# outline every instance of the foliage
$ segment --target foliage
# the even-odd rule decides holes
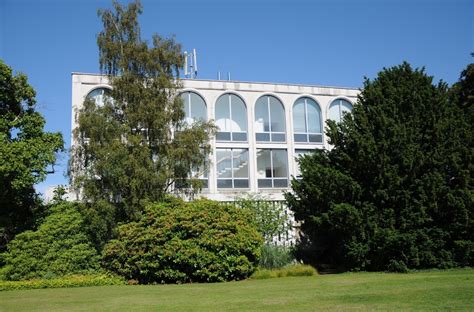
[[[138,17],[142,12],[142,7],[139,1],[132,2],[125,8],[114,0],[112,10],[100,10],[99,15],[102,20],[104,28],[99,34],[97,40],[99,49],[101,70],[108,78],[112,89],[110,97],[101,108],[92,101],[86,100],[78,115],[78,128],[73,132],[77,144],[73,147],[70,169],[73,187],[80,193],[86,203],[108,202],[114,210],[110,215],[114,218],[99,226],[107,229],[111,221],[113,226],[118,222],[126,222],[137,220],[147,203],[161,200],[163,196],[173,190],[174,185],[181,185],[179,189],[191,194],[198,191],[201,184],[196,177],[191,176],[192,168],[205,167],[210,148],[209,139],[215,129],[212,123],[198,122],[190,126],[184,122],[184,113],[182,100],[177,94],[180,87],[179,70],[183,65],[183,57],[180,45],[175,42],[174,38],[167,39],[154,34],[150,44],[141,38]],[[106,237],[110,237],[112,233],[107,233]]]
[[[48,278],[73,274],[87,274],[95,272],[99,269],[100,259],[86,234],[84,232],[84,221],[79,211],[79,204],[66,202],[50,207],[49,213],[36,231],[26,231],[19,234],[7,245],[7,251],[2,255],[5,265],[0,271],[0,275],[3,279],[16,281],[21,280]]]
[[[257,230],[250,212],[228,205],[224,205],[208,200],[199,200],[192,202],[185,202],[179,199],[169,198],[164,202],[150,205],[146,210],[143,216],[139,221],[121,225],[118,230],[118,239],[110,241],[105,247],[103,253],[103,263],[106,268],[128,279],[138,280],[142,284],[152,283],[211,282],[242,279],[247,277],[253,272],[258,261],[262,239]]]
[[[55,163],[57,153],[63,150],[63,140],[60,133],[54,133],[44,132],[45,119],[35,109],[35,91],[28,83],[26,75],[20,74],[13,75],[13,70],[0,59],[0,251],[4,250],[6,244],[18,233],[33,226],[35,219],[35,215],[39,212],[40,202],[34,189],[33,185],[44,180],[49,171],[47,167]]]
[[[236,203],[238,207],[252,211],[255,216],[258,230],[264,238],[266,244],[272,244],[274,239],[280,235],[283,237],[292,226],[290,217],[285,209],[285,205],[281,205],[277,202],[271,201],[260,195],[250,194],[248,195],[237,198]]]
[[[298,264],[294,265],[287,266],[283,268],[273,269],[268,269],[260,268],[252,274],[251,279],[264,279],[275,278],[295,276],[312,276],[317,275],[317,270],[311,266],[307,265]]]
[[[36,279],[20,281],[0,281],[0,291],[33,289],[54,288],[88,287],[93,286],[101,286],[124,285],[125,281],[121,278],[107,274],[99,274],[97,275],[70,275],[59,278],[45,279]]]
[[[303,179],[292,181],[293,193],[285,194],[289,206],[295,213],[296,220],[301,222],[302,240],[296,255],[306,262],[321,266],[325,264],[344,269],[390,270],[399,271],[416,268],[467,266],[474,265],[474,245],[473,146],[472,117],[453,100],[445,83],[432,84],[432,77],[427,76],[423,70],[413,70],[407,62],[399,66],[383,70],[374,81],[367,80],[351,115],[346,115],[342,123],[329,122],[327,134],[333,147],[329,150],[316,152],[299,160]]]
[[[281,268],[286,266],[294,262],[294,258],[292,252],[288,247],[284,246],[280,246],[268,244],[265,244],[261,250],[261,256],[259,262],[259,267],[266,269],[272,269]]]

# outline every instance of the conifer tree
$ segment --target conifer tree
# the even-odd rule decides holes
[[[302,180],[292,180],[293,193],[286,194],[289,206],[295,213],[296,220],[302,221],[302,240],[297,253],[305,261],[321,266],[327,265],[342,269],[359,269],[404,271],[410,268],[450,267],[474,264],[474,199],[472,185],[472,128],[463,110],[450,95],[446,83],[433,84],[433,78],[425,74],[424,69],[412,69],[408,63],[385,69],[373,80],[367,80],[351,115],[346,115],[342,123],[329,122],[327,133],[333,148],[306,156],[300,161]]]

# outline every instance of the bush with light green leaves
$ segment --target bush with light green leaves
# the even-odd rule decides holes
[[[169,198],[164,202],[153,204],[148,207],[139,221],[125,224],[118,228],[118,238],[109,242],[103,250],[103,264],[107,269],[130,280],[136,280],[141,284],[199,282],[214,282],[245,279],[255,271],[260,255],[260,250],[263,240],[256,227],[253,214],[249,211],[209,200],[199,200],[191,202],[185,202],[179,199]]]

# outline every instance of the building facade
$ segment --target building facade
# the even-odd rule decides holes
[[[316,149],[330,148],[324,133],[327,119],[340,120],[343,114],[350,111],[359,93],[359,89],[302,85],[215,80],[183,79],[181,92],[187,121],[192,122],[199,119],[213,120],[218,127],[218,131],[212,142],[213,152],[209,160],[209,170],[200,176],[204,183],[204,187],[200,196],[219,201],[232,201],[237,196],[249,193],[257,193],[269,200],[283,200],[283,192],[289,190],[291,178],[298,176],[299,172],[296,160],[298,156]],[[77,73],[72,73],[72,130],[76,127],[77,115],[86,97],[92,97],[99,105],[110,88],[106,77],[101,75]],[[74,137],[70,144],[75,145]]]

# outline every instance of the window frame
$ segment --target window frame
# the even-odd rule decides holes
[[[218,120],[217,117],[217,109],[219,100],[224,96],[229,96],[228,100],[226,104],[228,104],[229,113],[228,117],[231,122],[230,125],[230,131],[220,131],[220,129],[218,126],[218,130],[216,133],[216,142],[232,142],[245,143],[249,141],[248,134],[248,129],[249,125],[248,120],[248,109],[244,99],[240,96],[234,93],[230,92],[226,92],[219,96],[216,101],[214,109],[216,124]],[[232,115],[232,96],[239,98],[242,102],[244,108],[245,114],[244,113],[245,121],[245,125],[246,131],[233,131],[232,126],[232,122],[235,122]],[[245,134],[245,140],[234,140],[234,134]],[[220,138],[218,137],[220,133],[228,133],[230,137],[230,140]]]
[[[324,144],[323,122],[322,117],[322,112],[321,107],[318,102],[314,99],[308,96],[302,96],[295,101],[293,105],[292,117],[293,123],[293,139],[296,144]],[[310,132],[309,129],[308,102],[308,100],[312,101],[316,106],[319,112],[319,125],[320,131],[319,133],[315,132]],[[305,132],[295,131],[295,124],[294,119],[295,109],[294,109],[296,105],[300,100],[304,100],[304,110],[305,128]],[[310,139],[311,136],[319,136],[321,140],[311,141]],[[306,140],[304,141],[297,139],[297,136],[305,136]]]
[[[289,170],[288,149],[286,148],[256,148],[256,162],[257,166],[256,175],[257,189],[287,189],[289,186]],[[286,177],[274,177],[274,170],[275,172],[274,164],[274,160],[273,162],[274,157],[273,152],[275,151],[284,151],[286,156]],[[259,151],[270,151],[270,167],[271,177],[260,178],[258,172],[259,162],[258,157],[259,159]],[[275,180],[280,181],[286,180],[286,186],[275,186]],[[271,181],[271,186],[260,186],[262,181]]]
[[[346,98],[342,97],[338,97],[330,102],[328,106],[327,113],[327,120],[332,120],[336,122],[336,123],[340,123],[343,119],[344,115],[342,114],[341,107],[341,103],[339,102],[343,101],[347,102],[351,107],[350,114],[352,111],[354,106],[353,102]],[[330,115],[331,107],[337,100],[338,102],[337,106],[338,106],[339,117],[339,121],[334,120],[329,117]]]
[[[203,96],[197,92],[193,90],[185,90],[181,92],[180,92],[179,96],[181,97],[185,94],[188,98],[189,104],[189,114],[188,118],[192,119],[193,121],[194,122],[190,125],[197,122],[201,119],[197,119],[193,117],[191,113],[192,109],[191,93],[197,95],[203,102],[204,105],[205,119],[202,121],[207,122],[209,119],[208,106]],[[184,97],[183,99],[183,108],[185,115],[184,119],[185,118],[186,120],[186,115],[187,113],[185,105],[186,103]]]
[[[261,99],[266,99],[266,110],[268,117],[269,127],[269,131],[259,132],[255,131],[255,138],[256,142],[261,143],[286,143],[287,140],[286,113],[283,103],[280,99],[273,95],[269,94],[266,94],[259,97],[255,103],[254,114],[254,123],[258,122],[257,121],[257,105],[261,104],[265,105],[265,103],[259,102]],[[273,131],[272,128],[271,103],[270,100],[271,98],[275,99],[278,103],[283,113],[283,123],[284,131]],[[258,137],[260,135],[268,135],[269,140],[259,140]],[[283,135],[283,140],[273,140],[274,135]]]
[[[223,190],[246,189],[250,189],[250,152],[248,148],[232,147],[219,147],[215,148],[216,158],[216,164],[215,168],[216,172],[216,186],[218,190]],[[243,178],[235,177],[234,174],[234,169],[237,167],[234,167],[234,150],[244,150],[247,154],[247,177]],[[219,171],[218,167],[219,163],[219,159],[217,157],[219,150],[226,150],[224,151],[230,150],[230,154],[231,168],[230,166],[231,177],[227,178],[219,178]],[[232,187],[219,187],[219,180],[232,180]],[[243,187],[235,187],[235,180],[242,181],[247,181],[247,186]]]

